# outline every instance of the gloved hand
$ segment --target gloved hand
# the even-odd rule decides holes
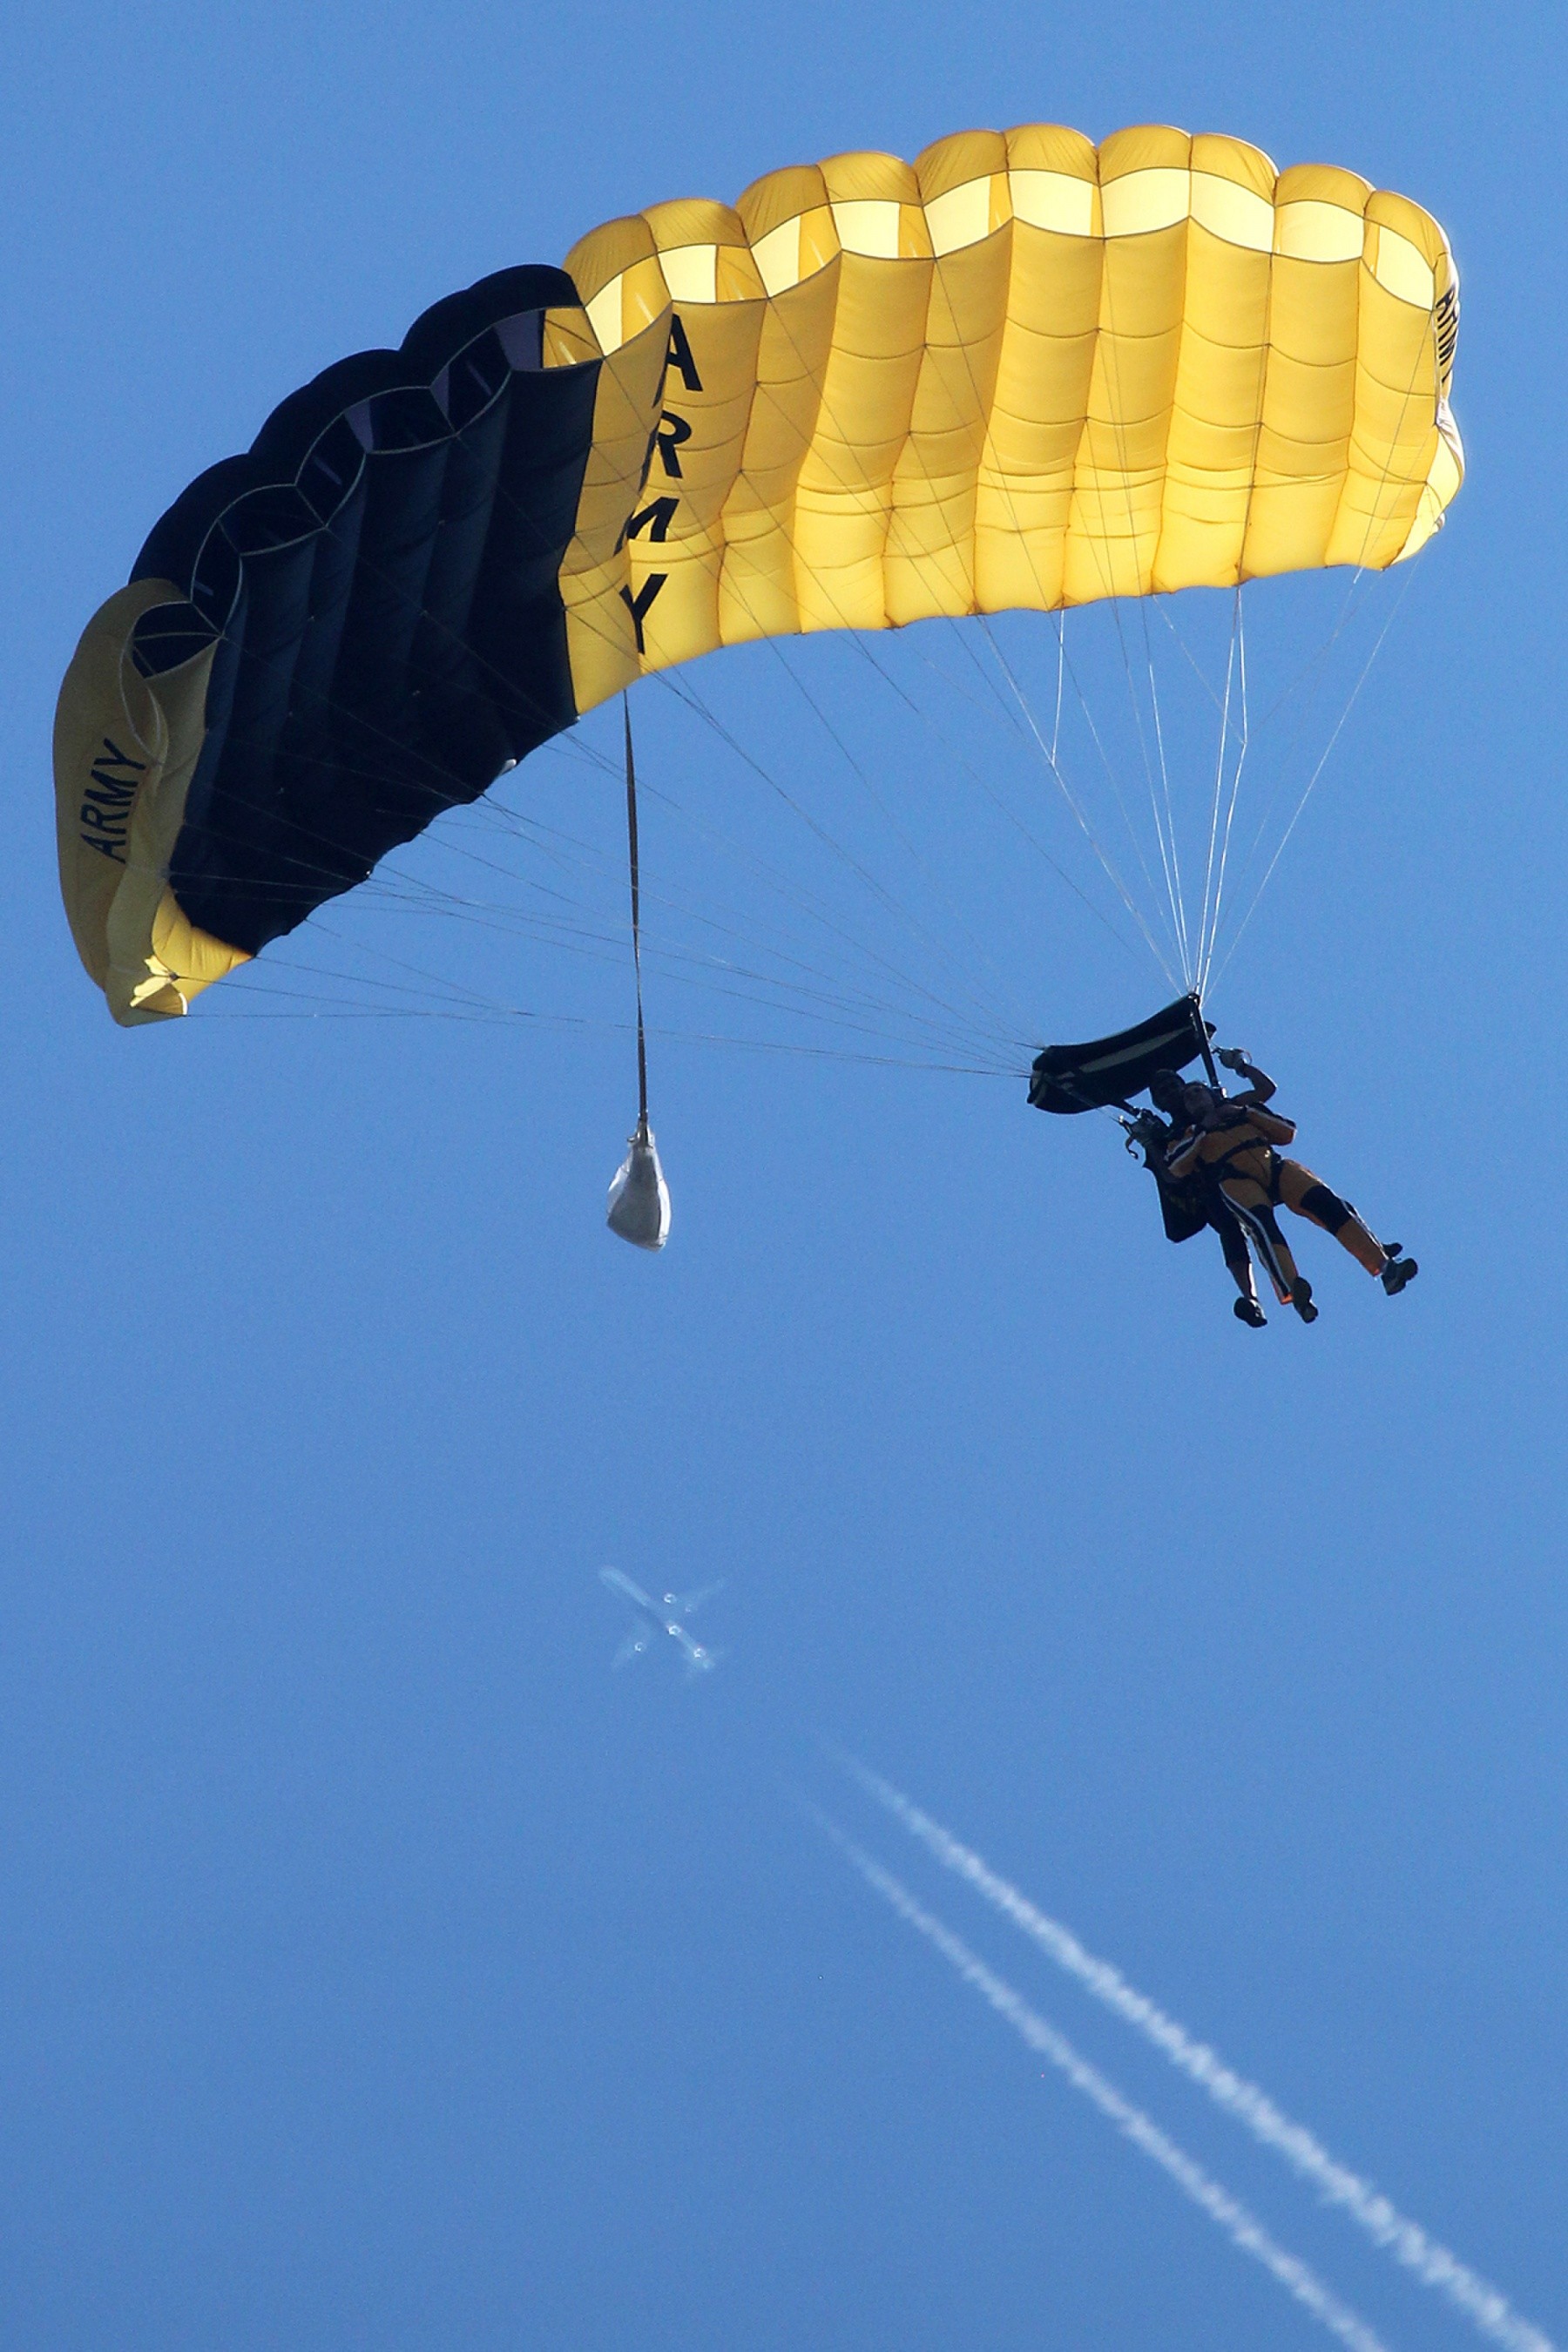
[[[1250,1057],[1243,1048],[1221,1048],[1216,1051],[1215,1058],[1221,1066],[1236,1073],[1241,1073],[1251,1066]]]

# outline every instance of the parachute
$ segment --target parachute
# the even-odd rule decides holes
[[[668,1239],[672,1217],[670,1197],[652,1131],[644,1118],[628,1141],[627,1155],[612,1180],[607,1201],[606,1223],[613,1232],[634,1245],[654,1253],[663,1248]]]
[[[1419,205],[1326,164],[1283,170],[1241,140],[1142,126],[1104,140],[1039,125],[943,138],[914,162],[865,152],[768,173],[736,202],[668,202],[592,231],[558,268],[512,268],[434,306],[394,350],[347,357],[278,407],[248,450],[202,474],[154,527],[122,587],[89,622],[59,696],[55,756],[62,895],[81,961],[124,1025],[184,1014],[198,993],[365,879],[383,858],[637,678],[748,640],[1024,610],[1046,612],[1333,565],[1380,572],[1413,555],[1437,529],[1463,476],[1450,400],[1458,283],[1445,234]]]
[[[1215,1024],[1205,1022],[1197,1000],[1188,995],[1130,1029],[1096,1041],[1045,1048],[1034,1058],[1028,1098],[1032,1107],[1065,1116],[1124,1104],[1128,1097],[1141,1092],[1160,1069],[1182,1069],[1203,1055],[1206,1059]]]

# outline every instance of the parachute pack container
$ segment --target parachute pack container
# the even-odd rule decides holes
[[[630,1139],[627,1156],[616,1171],[609,1189],[606,1221],[611,1231],[636,1246],[651,1251],[662,1250],[668,1238],[671,1221],[670,1196],[651,1129],[643,1125]]]

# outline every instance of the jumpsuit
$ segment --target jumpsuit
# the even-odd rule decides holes
[[[1167,1165],[1177,1179],[1204,1168],[1212,1175],[1256,1244],[1279,1299],[1289,1301],[1300,1277],[1274,1213],[1279,1202],[1333,1234],[1372,1276],[1382,1275],[1388,1255],[1351,1206],[1299,1161],[1281,1157],[1273,1147],[1294,1141],[1295,1123],[1261,1108],[1237,1104],[1220,1109],[1213,1125],[1200,1128],[1173,1150]]]

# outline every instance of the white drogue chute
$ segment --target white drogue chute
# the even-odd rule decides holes
[[[670,1197],[652,1131],[644,1117],[629,1141],[627,1156],[619,1167],[609,1188],[606,1222],[611,1231],[636,1246],[651,1251],[660,1251],[668,1239],[671,1219]]]

